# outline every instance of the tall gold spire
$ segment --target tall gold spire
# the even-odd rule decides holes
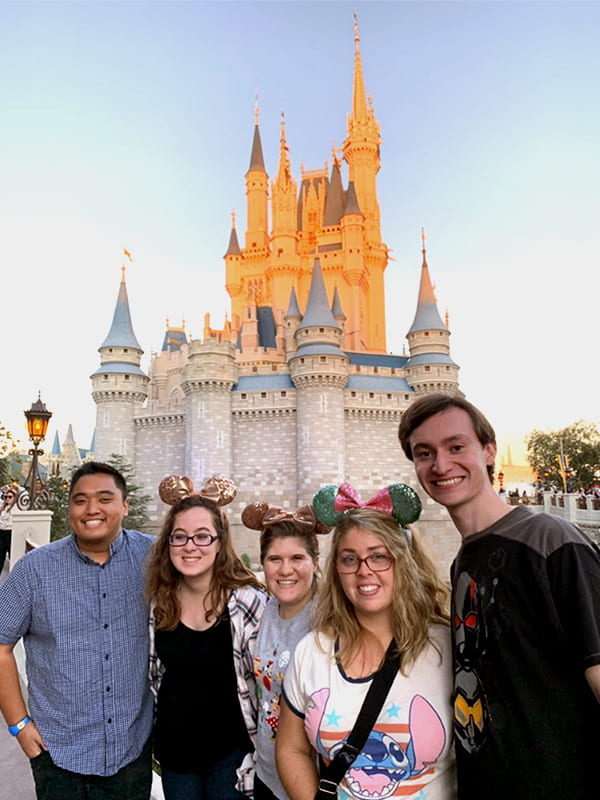
[[[279,168],[277,179],[278,185],[288,184],[291,178],[291,168],[289,156],[289,149],[286,144],[285,121],[285,115],[282,109],[281,115],[280,155]]]
[[[356,12],[354,15],[355,49],[354,78],[353,91],[352,115],[354,124],[367,121],[367,102],[366,95],[360,50],[360,45],[358,19]]]

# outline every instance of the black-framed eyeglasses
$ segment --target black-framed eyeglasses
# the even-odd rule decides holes
[[[387,553],[377,552],[369,555],[365,558],[360,558],[356,555],[350,553],[336,557],[336,566],[339,573],[346,574],[350,574],[358,572],[362,563],[365,563],[370,570],[374,572],[382,572],[390,569],[394,561],[394,557]]]
[[[192,540],[195,545],[202,547],[206,547],[210,545],[215,541],[220,538],[218,535],[213,535],[206,533],[199,533],[189,536],[182,533],[177,533],[169,535],[168,540],[170,545],[176,547],[182,547],[186,545],[189,540]]]

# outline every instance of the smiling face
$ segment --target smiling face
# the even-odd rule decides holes
[[[393,561],[385,571],[373,571],[364,560],[367,556],[376,554],[391,555],[388,549],[378,536],[364,528],[357,526],[350,529],[340,537],[336,553],[336,559],[346,556],[354,556],[362,560],[356,573],[338,573],[339,581],[346,596],[353,605],[358,621],[362,623],[379,615],[391,617],[394,587],[394,570]]]
[[[495,464],[496,448],[493,443],[483,446],[477,436],[470,417],[465,410],[455,407],[451,407],[428,418],[410,434],[409,440],[418,479],[424,489],[433,499],[446,507],[452,515],[478,510],[496,496],[489,478],[488,466]]]
[[[263,567],[268,590],[279,602],[279,608],[280,616],[284,619],[289,619],[299,613],[309,601],[313,592],[313,582],[318,563],[311,558],[302,539],[294,536],[276,537],[269,547],[263,561]]]
[[[185,545],[176,547],[171,545],[169,549],[170,560],[176,570],[186,579],[197,581],[210,581],[216,557],[221,545],[219,540],[217,539],[207,546],[199,546],[189,538]],[[175,515],[171,534],[178,533],[190,537],[196,534],[209,534],[213,536],[217,536],[211,512],[207,508],[196,506]]]
[[[129,499],[124,499],[112,475],[104,473],[95,473],[83,476],[73,485],[69,500],[69,522],[80,550],[91,558],[102,563],[108,558],[110,545],[118,536],[128,511]]]

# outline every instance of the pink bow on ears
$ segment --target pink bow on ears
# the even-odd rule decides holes
[[[365,507],[378,510],[386,514],[391,516],[393,511],[393,503],[388,487],[380,490],[372,497],[366,501],[362,501],[357,491],[348,483],[345,482],[340,485],[334,501],[334,511],[337,513],[343,513],[351,509]]]

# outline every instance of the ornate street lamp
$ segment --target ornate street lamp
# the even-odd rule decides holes
[[[48,508],[49,495],[45,485],[39,477],[38,464],[38,458],[43,454],[43,450],[39,449],[39,445],[45,438],[52,412],[48,411],[39,394],[38,400],[33,403],[30,409],[24,412],[26,418],[29,437],[34,446],[29,450],[29,454],[32,458],[29,474],[25,484],[27,491],[22,493],[17,502],[19,508],[42,509]]]

